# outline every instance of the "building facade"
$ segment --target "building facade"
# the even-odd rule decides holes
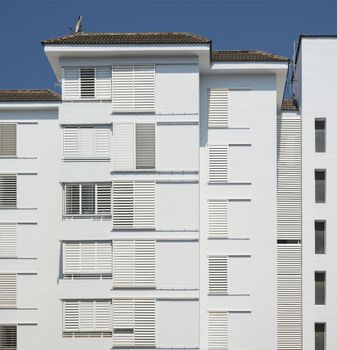
[[[61,96],[49,90],[1,90],[0,96],[0,350],[43,350],[135,349],[139,348],[223,350],[315,350],[332,349],[337,342],[336,327],[335,283],[334,236],[329,234],[337,223],[334,214],[333,181],[327,183],[327,176],[332,179],[336,166],[334,138],[325,129],[333,126],[336,41],[333,37],[300,36],[293,78],[294,99],[283,100],[289,65],[287,58],[259,51],[214,51],[210,40],[188,33],[89,33],[79,32],[43,42],[44,50],[61,88]]]

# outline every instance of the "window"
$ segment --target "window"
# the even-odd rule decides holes
[[[325,152],[326,148],[326,120],[324,119],[315,119],[315,151],[318,152]]]
[[[64,100],[78,100],[80,99],[85,100],[96,99],[100,100],[111,99],[111,67],[65,67],[63,70],[63,84],[62,91]]]
[[[208,207],[209,213],[209,235],[212,237],[217,237],[222,236],[226,237],[228,234],[228,200],[208,200],[209,209]]]
[[[64,185],[64,201],[65,199],[64,208],[64,216],[85,216],[89,217],[94,216],[111,216],[111,183],[101,183],[97,184],[89,183],[77,184],[69,183]]]
[[[209,128],[228,128],[229,106],[228,107],[229,99],[229,89],[209,89],[209,103],[208,120],[208,124]]]
[[[326,324],[324,323],[315,323],[315,350],[325,350],[325,346],[326,328]]]
[[[0,258],[3,257],[15,257],[16,255],[16,229],[17,227],[15,223],[0,223]]]
[[[16,274],[2,274],[4,273],[0,274],[0,308],[15,308],[16,306]]]
[[[326,222],[324,221],[315,221],[315,254],[325,254],[325,240]]]
[[[0,174],[0,208],[16,208],[17,206],[17,178],[16,174]]]
[[[209,182],[214,183],[224,183],[228,181],[228,145],[209,145]]]
[[[154,102],[155,76],[155,65],[113,65],[113,81],[112,79],[113,92],[112,100],[113,104],[113,113],[154,112],[155,108]]]
[[[16,156],[16,124],[14,123],[0,123],[0,156],[5,157],[11,157]]]
[[[316,168],[315,173],[315,202],[318,203],[325,203],[326,199],[326,170],[317,170]]]
[[[118,171],[146,170],[155,169],[155,123],[139,123],[135,124],[131,123],[114,123],[114,169]]]
[[[17,348],[17,326],[15,325],[0,325],[0,350],[16,350]]]
[[[208,267],[209,289],[209,295],[228,295],[228,260],[227,256],[209,256],[208,259]]]
[[[210,350],[228,349],[229,344],[228,343],[228,312],[222,311],[213,311],[208,313],[208,345],[207,349]]]
[[[326,281],[326,273],[324,272],[317,272],[316,270],[315,275],[315,305],[323,305],[325,304],[325,300],[326,286],[325,287]]]
[[[107,127],[89,127],[64,127],[64,154],[65,158],[88,157],[110,157],[110,141],[111,129]]]
[[[155,229],[155,182],[137,181],[113,181],[113,229]]]

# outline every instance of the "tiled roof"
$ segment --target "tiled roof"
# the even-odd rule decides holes
[[[0,90],[0,102],[50,102],[61,101],[61,96],[55,92],[51,90],[41,90],[43,89],[35,90],[28,90]]]
[[[145,44],[206,44],[210,43],[210,40],[195,34],[179,32],[153,32],[119,33],[100,33],[80,32],[59,37],[52,39],[42,41],[43,45],[102,45]]]
[[[240,61],[251,62],[262,61],[266,62],[275,61],[287,62],[289,58],[277,55],[276,55],[261,51],[251,50],[231,50],[219,51],[213,50],[211,56],[212,61],[217,62],[231,62]]]
[[[296,100],[294,99],[286,99],[288,100],[283,100],[282,106],[282,110],[287,111],[298,111],[298,104]]]
[[[337,38],[337,34],[302,34],[301,33],[300,38]]]

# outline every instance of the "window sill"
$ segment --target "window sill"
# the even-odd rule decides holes
[[[111,160],[111,158],[109,157],[66,157],[68,158],[63,158],[63,161],[66,162],[110,162]]]

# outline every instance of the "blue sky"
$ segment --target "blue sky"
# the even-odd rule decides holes
[[[87,1],[83,0],[71,1],[32,1],[0,0],[0,88],[54,88],[55,78],[44,55],[41,40],[69,33],[69,26],[74,26],[78,15],[84,15],[84,31],[186,31],[196,33],[212,39],[214,49],[259,49],[291,57],[293,50],[293,43],[300,33],[315,34],[337,34],[337,0],[323,1],[318,0],[314,1],[297,0],[289,1],[263,1],[191,0],[159,0]]]

